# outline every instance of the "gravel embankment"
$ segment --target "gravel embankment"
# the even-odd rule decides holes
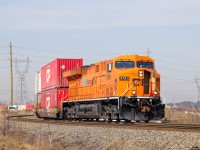
[[[81,126],[51,125],[28,123],[19,123],[13,122],[11,126],[10,131],[14,137],[18,136],[18,138],[23,140],[23,141],[33,145],[37,148],[37,146],[45,146],[45,149],[51,149],[82,150],[89,150],[93,149],[98,150],[127,150],[131,149],[138,150],[166,150],[164,149],[183,150],[190,149],[193,147],[200,147],[200,133],[181,132],[163,131],[141,130],[126,129],[112,128],[90,127]]]

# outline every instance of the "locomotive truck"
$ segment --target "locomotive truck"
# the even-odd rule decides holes
[[[130,55],[121,55],[112,59],[103,61],[93,64],[86,66],[80,66],[70,70],[63,72],[62,78],[68,80],[68,87],[64,89],[67,91],[59,103],[59,108],[57,105],[55,113],[57,118],[64,119],[104,119],[110,122],[115,119],[118,123],[120,120],[131,121],[143,121],[147,122],[150,120],[158,120],[163,118],[164,114],[165,104],[163,104],[160,95],[160,74],[156,71],[155,64],[154,60],[147,56],[142,56],[134,55],[128,54]],[[43,108],[43,112],[46,112],[47,117],[50,108],[47,108]],[[36,109],[36,111],[39,117],[39,112],[40,108]]]

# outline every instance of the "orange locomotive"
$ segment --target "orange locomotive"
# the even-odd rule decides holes
[[[68,79],[69,85],[69,98],[63,101],[63,107],[62,115],[64,119],[107,119],[108,121],[115,120],[119,121],[123,119],[123,120],[130,121],[132,120],[137,121],[146,121],[160,119],[164,117],[164,110],[165,106],[162,102],[160,98],[160,74],[156,72],[155,67],[154,60],[146,56],[130,55],[121,55],[117,57],[110,60],[103,61],[87,66],[79,67],[75,69],[67,71],[63,73],[63,77]]]

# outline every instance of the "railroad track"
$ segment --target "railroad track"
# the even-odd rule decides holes
[[[118,123],[114,122],[109,123],[104,121],[81,121],[67,121],[51,119],[44,119],[38,118],[32,115],[26,116],[21,115],[19,116],[11,116],[6,119],[9,119],[11,121],[23,122],[36,123],[47,124],[60,125],[79,126],[101,127],[108,128],[117,128],[136,129],[153,130],[168,131],[172,131],[191,132],[200,132],[200,124],[173,124],[168,122],[164,123],[152,123],[154,122],[145,123],[141,122],[139,123],[133,122],[135,123],[128,123],[122,122]]]

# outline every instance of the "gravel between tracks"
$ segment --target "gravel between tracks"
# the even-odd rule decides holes
[[[48,149],[52,149],[83,150],[127,150],[131,149],[140,150],[144,150],[148,149],[150,150],[161,149],[159,150],[168,149],[178,150],[181,149],[190,149],[193,147],[200,147],[200,133],[182,132],[163,131],[141,130],[114,128],[91,127],[79,126],[55,125],[49,125],[44,124],[30,123],[10,122],[10,133],[13,137],[17,137],[26,143],[33,145],[35,145],[35,150],[38,147]]]

